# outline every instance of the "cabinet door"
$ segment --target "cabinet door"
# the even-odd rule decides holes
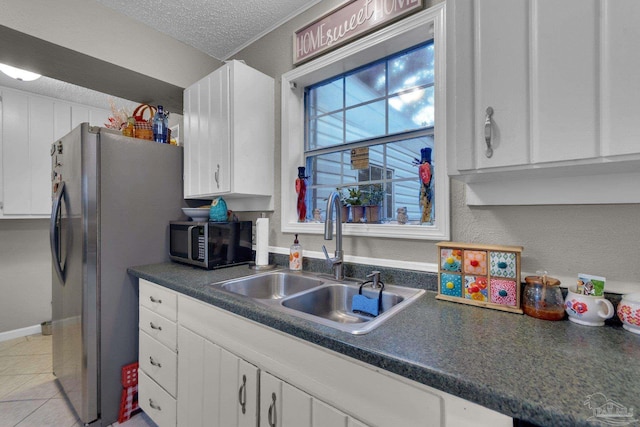
[[[640,41],[640,27],[637,20],[640,15],[640,2],[635,0],[602,1],[603,13],[601,22],[602,28],[601,60],[602,84],[601,90],[602,98],[602,133],[603,155],[615,155],[634,154],[640,152],[640,126],[638,126],[638,117],[640,117],[640,104],[637,99],[640,92],[640,80],[637,73],[640,68],[640,56],[637,52]]]
[[[525,164],[529,162],[529,99],[528,95],[529,73],[529,63],[528,59],[529,45],[528,23],[529,0],[474,0],[475,13],[475,61],[476,65],[475,88],[475,155],[477,168],[482,168]],[[490,142],[493,152],[488,158],[485,130],[488,108],[492,108],[491,123],[486,130],[491,132]]]
[[[283,381],[265,372],[261,372],[260,377],[260,427],[312,427],[311,420],[311,404],[312,400],[311,396]]]
[[[314,399],[312,402],[312,423],[313,427],[347,427],[348,417],[343,413],[319,400]]]
[[[591,158],[598,156],[599,138],[599,55],[600,35],[599,30],[600,0],[565,0],[561,2],[532,1],[531,22],[532,27],[531,70],[532,115],[531,122],[533,136],[532,151],[533,163]]]
[[[258,413],[258,371],[256,367],[183,327],[178,327],[178,392],[177,417],[179,426],[234,427],[256,426]]]
[[[185,118],[184,123],[184,160],[185,168],[184,187],[185,197],[209,196],[213,194],[221,194],[229,192],[231,188],[231,180],[229,118],[229,74],[228,67],[224,66],[185,90],[184,95]]]
[[[258,424],[258,419],[259,379],[259,371],[257,367],[246,361],[236,357],[238,365],[238,375],[236,385],[235,394],[237,398],[238,418],[238,426],[243,427],[256,427]]]
[[[4,214],[15,215],[49,215],[51,211],[50,191],[50,147],[53,140],[53,101],[45,98],[32,96],[12,91],[4,91],[2,95],[2,152],[2,167],[4,194],[3,200]]]
[[[211,361],[205,365],[205,340],[199,336],[182,327],[178,327],[178,346],[179,350],[178,361],[178,383],[177,422],[178,426],[186,426],[203,427],[208,425],[213,426],[218,426],[217,417],[211,417],[211,412],[217,415],[219,399],[211,396],[210,389],[217,389],[219,382],[216,369],[211,369],[211,365],[216,365]]]

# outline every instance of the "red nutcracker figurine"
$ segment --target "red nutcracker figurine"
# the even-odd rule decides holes
[[[305,179],[307,178],[305,175],[305,167],[298,167],[298,177],[295,182],[295,186],[296,192],[298,196],[297,200],[297,204],[298,222],[305,222],[306,220],[307,209],[306,204],[306,184]]]
[[[432,207],[432,177],[431,156],[432,148],[426,147],[421,149],[421,160],[419,166],[419,175],[421,182],[420,200],[421,212],[421,223],[428,223],[432,221],[432,213],[431,215]]]

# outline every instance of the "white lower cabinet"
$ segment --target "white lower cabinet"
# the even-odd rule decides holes
[[[176,293],[144,280],[140,280],[139,337],[139,362],[138,379],[139,383],[138,396],[139,406],[161,427],[176,425],[177,365],[176,339],[177,297]]]
[[[175,395],[170,394],[171,382],[156,374],[153,379],[141,362],[139,398],[141,406],[159,426],[214,427],[412,427],[513,426],[511,418],[473,403],[296,338],[187,296],[177,294],[177,385]],[[149,291],[142,290],[154,285],[141,279],[141,302]],[[143,348],[154,348],[141,342],[141,359]]]
[[[257,367],[183,327],[178,328],[178,344],[180,351],[178,366],[178,412],[177,417],[179,426],[207,426],[211,427],[242,426],[256,426],[258,414],[258,391],[259,377]]]
[[[266,372],[262,371],[260,375],[260,427],[365,427],[365,425],[335,408],[317,399],[288,383],[281,380]]]

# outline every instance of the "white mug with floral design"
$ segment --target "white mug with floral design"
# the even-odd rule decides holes
[[[615,311],[611,302],[602,296],[596,296],[580,294],[576,293],[569,289],[564,304],[565,310],[569,317],[569,320],[578,324],[592,326],[604,326],[604,320],[611,318],[614,315]]]
[[[640,334],[640,293],[630,293],[623,296],[617,310],[618,316],[623,323],[624,329],[637,334]]]

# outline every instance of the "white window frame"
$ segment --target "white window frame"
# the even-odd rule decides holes
[[[297,167],[304,165],[304,91],[305,87],[433,39],[435,50],[435,121],[434,132],[435,186],[435,225],[363,224],[343,223],[344,235],[429,240],[450,240],[450,211],[449,180],[446,168],[446,99],[445,94],[446,80],[445,29],[445,4],[441,3],[431,8],[412,15],[361,39],[283,74],[281,80],[281,231],[290,233],[323,234],[325,225],[318,223],[298,223],[296,207],[297,197],[294,183],[297,173]],[[419,170],[416,166],[416,179]]]

